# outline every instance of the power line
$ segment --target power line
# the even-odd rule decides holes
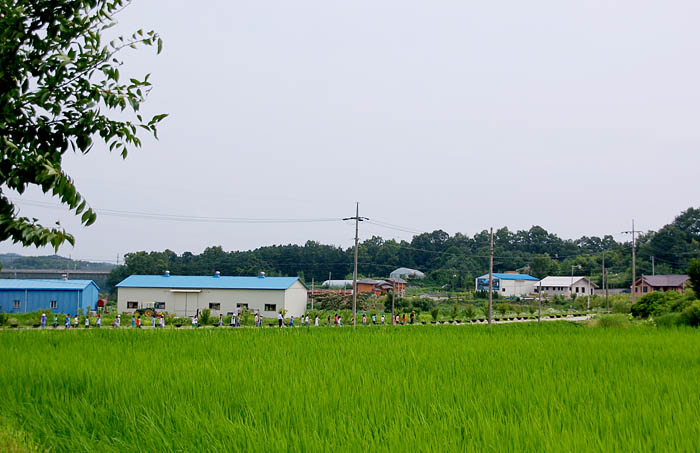
[[[341,221],[341,218],[257,218],[239,217],[240,218],[229,217],[196,216],[175,214],[152,213],[98,208],[92,208],[96,213],[100,215],[119,217],[186,222],[221,223],[306,223],[332,222]],[[45,208],[58,209],[68,211],[68,209],[63,205],[39,201],[9,198],[12,202],[18,202],[32,206]]]

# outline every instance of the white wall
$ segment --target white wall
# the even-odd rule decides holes
[[[503,297],[522,297],[532,293],[534,293],[537,282],[528,280],[508,280],[500,279],[500,289],[499,294]]]
[[[224,289],[203,289],[198,293],[172,291],[168,288],[118,288],[118,313],[135,311],[127,308],[127,301],[137,301],[140,309],[144,303],[157,302],[165,302],[165,312],[174,313],[178,316],[194,316],[197,310],[210,308],[210,303],[220,303],[220,310],[212,310],[212,315],[217,316],[221,313],[225,315],[229,313],[238,311],[238,304],[247,304],[250,311],[255,312],[261,312],[265,318],[273,318],[277,316],[277,310],[284,308],[286,290],[246,290]],[[292,297],[297,299],[295,306],[299,305],[300,295],[295,291],[290,293]],[[275,310],[265,311],[265,304],[275,304]],[[298,283],[303,289],[303,286],[297,281],[288,291],[292,290]],[[306,293],[304,289],[304,304],[302,314],[305,307],[305,301]]]
[[[303,315],[306,311],[307,301],[307,289],[300,281],[296,281],[292,286],[285,291],[285,308],[288,310],[287,317],[292,315],[296,317]]]
[[[565,286],[559,286],[555,287],[546,285],[547,284],[542,285],[542,293],[549,297],[556,296],[556,295],[569,298],[572,293],[578,297],[593,295],[592,291],[594,288],[587,278],[583,278],[578,281],[575,281],[573,285],[573,290],[571,290],[571,285],[570,283]],[[539,283],[534,287],[539,289]],[[578,293],[575,291],[578,287]]]

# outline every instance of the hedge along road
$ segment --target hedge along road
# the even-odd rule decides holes
[[[0,419],[12,421],[12,429],[42,448],[64,451],[87,450],[114,451],[344,450],[541,451],[646,451],[653,450],[694,451],[700,436],[698,382],[700,375],[700,336],[697,329],[658,329],[642,326],[619,329],[588,328],[576,323],[523,323],[491,327],[445,326],[438,329],[365,328],[361,329],[202,329],[183,332],[105,329],[55,335],[36,330],[0,332]]]

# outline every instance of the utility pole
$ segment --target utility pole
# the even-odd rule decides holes
[[[493,294],[493,266],[494,248],[493,229],[491,226],[490,233],[490,250],[489,273],[489,288],[488,311],[488,324],[490,325],[492,324]]]
[[[635,292],[636,288],[635,284],[636,282],[636,244],[635,235],[636,233],[634,223],[634,219],[632,219],[632,231],[625,231],[621,233],[626,234],[632,234],[632,276],[631,297],[631,301],[634,303],[636,300],[636,296]]]
[[[602,272],[603,270],[602,281],[603,287],[605,291],[606,312],[609,313],[609,301],[608,296],[607,275],[607,270],[605,266],[605,252],[603,252],[602,257]]]
[[[356,325],[356,323],[357,284],[358,260],[359,225],[359,221],[369,220],[368,218],[359,216],[359,202],[356,202],[356,215],[353,217],[344,218],[343,220],[355,220],[355,235],[354,258],[353,286],[353,329]]]
[[[311,303],[311,309],[313,312],[314,302],[314,279],[312,276],[312,286]]]
[[[539,283],[538,298],[538,323],[541,323],[541,306],[542,292],[541,279]]]
[[[392,325],[395,325],[395,297],[396,287],[396,283],[397,282],[393,281],[392,301],[392,311],[391,309],[392,317]]]
[[[651,256],[652,270],[652,274],[654,277],[655,273],[655,257],[653,256]]]

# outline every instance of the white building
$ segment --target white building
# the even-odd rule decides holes
[[[526,274],[512,273],[493,273],[492,278],[493,292],[497,292],[503,297],[521,297],[535,292],[535,288],[539,280],[535,277]],[[475,279],[475,286],[477,291],[488,291],[489,287],[489,274],[485,274]]]
[[[549,296],[557,296],[570,297],[575,294],[577,297],[584,296],[593,295],[594,290],[597,286],[591,282],[588,278],[579,276],[548,276],[538,283],[536,288],[538,291],[540,287],[543,294]]]
[[[275,318],[280,309],[287,309],[287,316],[300,316],[306,311],[307,297],[307,287],[296,277],[265,277],[263,273],[258,277],[242,277],[220,276],[218,272],[213,276],[172,276],[167,272],[163,275],[132,275],[116,285],[118,292],[118,313],[132,312],[137,309],[150,307],[180,316],[192,316],[204,309],[210,309],[213,316],[224,315],[240,312],[244,308],[261,314],[267,318]]]
[[[400,267],[390,273],[389,276],[390,278],[413,279],[421,279],[425,278],[425,274],[418,270],[404,267]]]

